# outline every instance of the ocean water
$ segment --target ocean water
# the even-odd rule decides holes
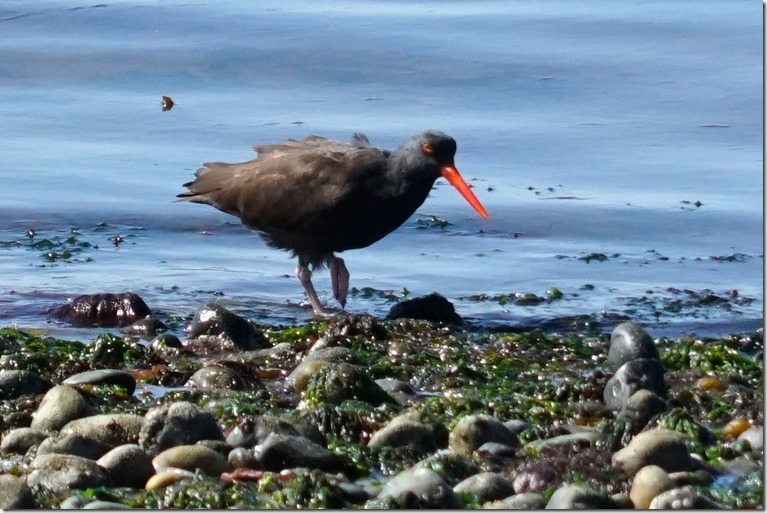
[[[0,4],[0,325],[46,328],[60,336],[83,336],[83,331],[51,322],[45,310],[82,293],[135,291],[161,316],[187,317],[207,301],[218,301],[259,323],[290,324],[312,318],[288,253],[273,250],[229,216],[207,206],[173,202],[203,161],[247,161],[255,156],[250,146],[315,134],[345,140],[360,130],[376,145],[393,149],[422,129],[442,129],[458,141],[457,165],[491,215],[481,220],[451,187],[441,180],[420,210],[398,230],[371,247],[342,254],[351,273],[350,312],[385,315],[395,300],[438,291],[454,303],[459,314],[477,325],[502,327],[545,325],[547,320],[587,314],[627,316],[647,324],[653,334],[714,334],[758,328],[763,322],[762,6],[752,2],[707,1],[611,2],[402,1],[256,2],[29,2],[14,0]],[[545,298],[554,287],[563,298],[527,306],[511,300],[517,292]],[[322,300],[333,306],[328,273],[319,270],[313,279]],[[174,109],[162,111],[162,94],[174,99]]]

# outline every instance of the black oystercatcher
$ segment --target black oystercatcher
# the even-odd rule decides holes
[[[369,246],[397,228],[410,217],[424,201],[437,178],[445,177],[484,219],[488,214],[454,166],[455,140],[442,132],[427,131],[413,137],[394,152],[372,147],[364,135],[356,134],[351,144],[310,136],[301,141],[288,140],[281,144],[254,146],[259,155],[256,159],[239,164],[207,163],[197,171],[195,180],[184,185],[189,190],[177,196],[183,200],[211,205],[224,212],[238,217],[244,225],[260,234],[271,247],[290,250],[298,259],[297,276],[305,290],[316,315],[326,315],[311,281],[312,271],[326,264],[329,268],[334,296],[344,308],[348,292],[349,275],[343,260],[333,254],[341,251]]]

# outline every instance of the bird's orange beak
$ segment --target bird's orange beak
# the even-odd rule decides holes
[[[474,194],[471,189],[461,176],[457,169],[452,165],[444,165],[441,169],[441,175],[449,181],[468,202],[482,218],[488,218],[488,213]]]

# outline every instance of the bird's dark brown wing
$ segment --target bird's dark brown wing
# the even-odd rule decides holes
[[[237,164],[207,163],[196,174],[197,179],[184,185],[190,190],[178,196],[183,200],[208,204],[240,218],[245,225],[262,233],[272,245],[302,252],[302,247],[333,251],[335,232],[342,231],[344,221],[339,215],[339,205],[347,204],[352,195],[355,203],[364,202],[364,198],[375,193],[377,185],[383,178],[388,152],[374,148],[361,148],[318,137],[310,137],[302,141],[287,141],[281,144],[255,147],[259,154],[257,159]]]

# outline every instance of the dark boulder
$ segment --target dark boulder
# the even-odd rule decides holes
[[[67,304],[55,307],[48,310],[49,315],[60,321],[69,323],[75,326],[86,327],[92,326],[107,327],[122,327],[127,326],[151,314],[151,311],[142,298],[135,293],[128,292],[119,294],[107,293],[81,295],[71,299]]]

